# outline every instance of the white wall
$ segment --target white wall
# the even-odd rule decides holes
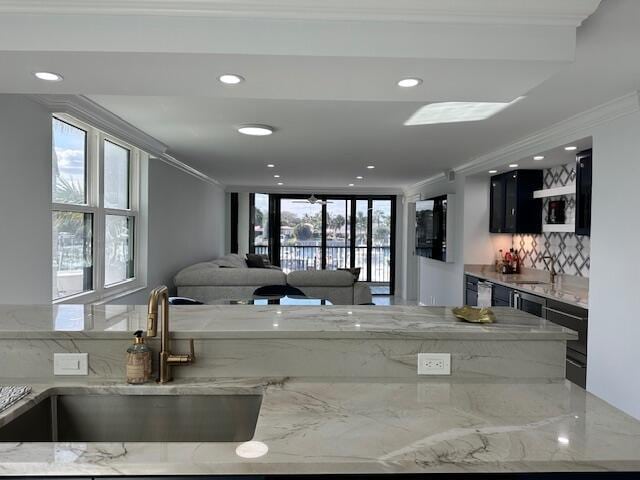
[[[250,204],[250,193],[244,192],[240,192],[238,195],[238,254],[244,258],[248,252],[249,254],[250,226],[250,215],[251,211]]]
[[[417,299],[419,303],[427,305],[459,305],[462,300],[462,281],[463,263],[462,238],[464,226],[463,209],[464,203],[460,197],[464,190],[464,178],[458,177],[453,183],[444,180],[426,187],[417,192],[410,192],[409,198],[419,197],[424,199],[445,194],[454,194],[453,207],[449,206],[448,215],[453,215],[454,225],[454,232],[448,232],[448,248],[452,248],[454,255],[454,262],[447,263],[422,257],[410,256],[408,262],[417,260],[418,272]],[[415,211],[412,212],[412,218],[407,219],[407,226],[415,225]],[[415,229],[409,228],[408,235]],[[407,210],[407,215],[411,214]]]
[[[43,304],[50,303],[52,295],[51,261],[51,124],[49,114],[43,107],[24,96],[14,95],[0,95],[0,303],[22,303]]]
[[[173,276],[181,269],[191,264],[216,258],[224,254],[226,231],[225,193],[222,188],[203,181],[157,159],[150,159],[148,169],[148,214],[147,219],[148,241],[147,270],[147,290],[117,299],[116,303],[146,303],[148,291],[157,285],[165,284],[173,291]]]
[[[621,409],[640,419],[640,320],[638,316],[638,275],[640,264],[636,256],[640,237],[640,113],[636,112],[597,128],[593,134],[593,181],[591,249],[590,303],[588,342],[588,368],[587,389]]]

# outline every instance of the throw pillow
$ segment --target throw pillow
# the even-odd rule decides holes
[[[361,271],[361,267],[357,267],[355,268],[339,268],[336,270],[346,271],[350,272],[354,277],[354,281],[357,282],[359,278]]]
[[[265,268],[264,262],[262,256],[257,254],[252,254],[248,253],[246,256],[246,262],[248,267],[251,268]]]
[[[262,256],[263,263],[265,268],[268,268],[272,266],[268,255],[266,254],[260,254],[261,258]]]

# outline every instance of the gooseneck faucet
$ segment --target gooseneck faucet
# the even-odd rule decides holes
[[[550,284],[554,284],[557,276],[557,272],[555,269],[555,256],[551,255],[547,255],[549,256],[543,256],[542,258],[545,263],[546,264],[550,274]],[[550,260],[550,263],[547,263],[546,260]]]
[[[169,322],[169,301],[168,288],[165,286],[158,286],[150,292],[148,303],[147,332],[148,337],[157,337],[158,314],[159,304],[162,308],[161,350],[159,354],[159,371],[158,382],[162,384],[172,381],[171,370],[171,366],[191,365],[195,360],[194,343],[193,339],[189,339],[190,347],[190,353],[186,354],[175,354],[171,353]]]

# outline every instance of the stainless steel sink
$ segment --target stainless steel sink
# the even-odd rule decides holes
[[[54,395],[44,400],[0,429],[0,442],[198,442],[247,441],[253,437],[262,399],[259,394],[207,395],[95,395],[80,394],[76,395]]]

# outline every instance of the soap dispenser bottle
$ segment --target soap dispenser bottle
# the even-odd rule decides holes
[[[146,382],[151,378],[152,368],[152,349],[144,343],[143,330],[139,330],[134,333],[135,338],[134,343],[127,349],[126,374],[126,381],[130,384],[142,384]]]

